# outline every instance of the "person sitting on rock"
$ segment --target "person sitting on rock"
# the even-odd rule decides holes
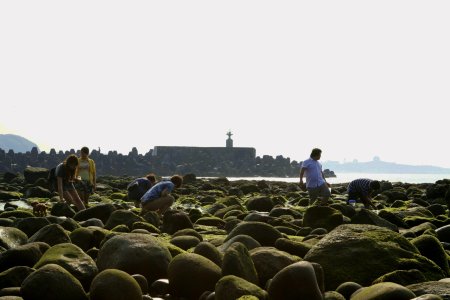
[[[65,201],[70,204],[74,204],[78,210],[84,210],[85,206],[83,202],[79,196],[74,186],[75,176],[76,169],[78,165],[78,159],[76,155],[73,154],[68,156],[66,160],[58,165],[55,170],[55,175],[57,179],[57,189],[59,196],[61,202]]]
[[[379,181],[363,178],[359,178],[361,179],[356,179],[350,182],[347,189],[348,194],[348,198],[347,203],[351,200],[356,200],[360,199],[364,205],[366,209],[372,207],[372,208],[376,209],[375,205],[372,203],[372,199],[371,197],[372,193],[380,189],[381,186]]]
[[[173,175],[169,180],[164,180],[159,182],[153,186],[142,196],[140,200],[142,209],[141,214],[142,215],[149,211],[156,211],[159,215],[163,215],[170,207],[175,201],[174,197],[170,194],[175,188],[179,188],[182,184],[183,180],[181,176],[177,175]]]
[[[128,200],[130,201],[134,201],[136,207],[140,206],[140,200],[145,193],[156,183],[156,178],[155,174],[151,173],[149,175],[148,173],[145,177],[134,179],[129,185],[128,183],[127,190]]]

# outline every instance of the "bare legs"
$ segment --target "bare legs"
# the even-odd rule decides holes
[[[159,215],[161,215],[165,213],[175,201],[174,197],[170,195],[166,195],[168,196],[161,197],[154,200],[149,201],[144,204],[141,204],[142,208],[142,210],[141,214],[143,215],[148,211],[157,211]]]
[[[77,190],[71,190],[67,191],[67,190],[62,194],[64,194],[64,198],[69,204],[73,204],[77,207],[78,211],[86,209],[85,208],[85,206],[83,202],[76,191]]]

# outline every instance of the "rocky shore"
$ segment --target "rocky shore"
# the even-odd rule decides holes
[[[125,176],[107,176],[98,178],[98,191],[91,196],[89,209],[77,212],[71,206],[58,202],[58,198],[46,188],[45,172],[37,170],[24,176],[7,173],[0,177],[0,300],[75,299],[107,300],[124,299],[200,299],[204,300],[253,299],[363,300],[450,299],[450,221],[448,214],[450,180],[441,180],[433,184],[417,184],[382,182],[382,191],[375,198],[376,210],[366,210],[358,204],[355,208],[346,204],[346,184],[332,185],[332,199],[327,206],[309,205],[308,196],[295,183],[256,181],[229,181],[225,178],[197,179],[194,174],[184,175],[185,184],[175,192],[176,202],[163,218],[152,212],[140,217],[140,210],[126,199],[126,186],[133,178]],[[38,202],[44,204],[48,211],[34,214],[31,204]]]

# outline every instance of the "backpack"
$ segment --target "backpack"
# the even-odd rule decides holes
[[[56,189],[57,182],[56,171],[56,167],[50,169],[47,180],[49,190],[52,192],[54,192]]]

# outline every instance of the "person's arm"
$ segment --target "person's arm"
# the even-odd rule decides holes
[[[58,176],[57,179],[57,188],[59,196],[61,202],[64,202],[63,187],[63,178]]]
[[[161,197],[168,196],[166,195],[170,194],[169,189],[168,188],[164,188],[162,192],[161,193]]]
[[[323,171],[321,171],[322,177],[325,182],[326,183],[328,187],[330,187],[330,183],[328,183],[324,175]]]
[[[365,206],[366,208],[371,207],[374,209],[376,209],[375,205],[372,202],[372,200],[370,196],[365,194],[363,195],[361,195],[361,200]]]
[[[303,178],[306,168],[302,167],[300,171],[300,186],[302,190],[306,190],[306,188],[303,181]]]

